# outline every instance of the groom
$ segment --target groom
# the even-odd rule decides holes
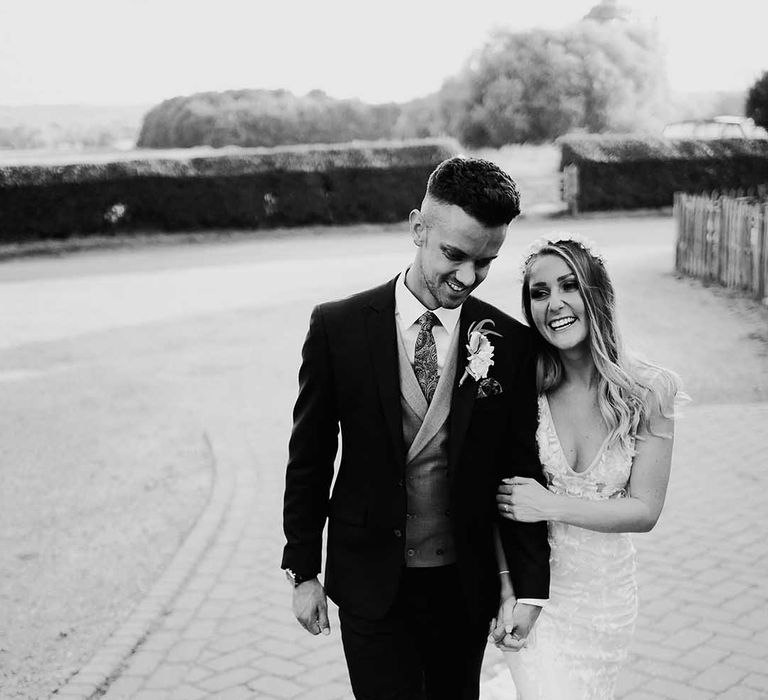
[[[303,350],[286,477],[284,528],[287,540],[281,564],[293,585],[293,609],[298,620],[311,634],[329,633],[326,594],[339,606],[342,642],[356,699],[478,698],[481,663],[491,618],[498,612],[500,584],[493,529],[497,526],[517,598],[511,623],[512,637],[525,639],[549,590],[547,523],[521,524],[496,517],[495,492],[501,478],[516,475],[542,479],[535,446],[537,412],[532,336],[525,326],[469,294],[484,280],[503,243],[508,223],[519,213],[519,196],[513,180],[489,161],[455,157],[442,162],[431,174],[420,210],[413,210],[408,221],[417,252],[411,266],[386,284],[339,301],[319,305],[313,310]],[[319,582],[323,529],[328,520],[324,585]],[[329,496],[340,430],[343,449],[333,491]]]

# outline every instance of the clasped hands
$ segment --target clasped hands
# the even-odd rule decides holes
[[[527,638],[541,611],[541,607],[534,605],[518,602],[513,595],[501,600],[498,613],[491,622],[489,632],[489,641],[503,652],[516,652],[527,646]]]
[[[525,477],[514,477],[503,480],[497,492],[496,498],[499,514],[507,519],[519,522],[532,523],[551,519],[550,514],[550,508],[556,496],[534,479]]]

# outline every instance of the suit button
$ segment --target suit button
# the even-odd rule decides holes
[[[437,549],[436,552],[437,555],[439,556],[444,554],[444,550],[442,549]]]
[[[394,532],[395,537],[399,538],[402,537],[402,531],[399,529],[395,529]]]
[[[411,557],[415,556],[416,552],[414,549],[409,549],[407,550],[407,554],[410,558]]]

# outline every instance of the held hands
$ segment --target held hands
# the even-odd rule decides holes
[[[330,625],[328,619],[327,599],[324,589],[316,577],[300,584],[293,589],[293,611],[300,624],[309,632],[314,635],[322,634],[326,635],[330,634]]]
[[[489,641],[503,652],[516,652],[527,646],[527,639],[530,632],[541,611],[539,606],[519,602],[512,596],[501,601],[497,616],[491,623]]]
[[[505,598],[503,596],[499,606],[499,610],[496,617],[491,621],[489,633],[489,642],[494,644],[503,651],[517,651],[525,645],[525,640],[518,637],[512,638],[513,624],[513,616],[514,608],[517,602],[515,597],[512,595]]]
[[[516,477],[509,479],[504,479],[497,492],[496,498],[499,514],[507,519],[522,522],[531,523],[553,519],[552,514],[552,507],[557,497],[534,479],[525,477]]]

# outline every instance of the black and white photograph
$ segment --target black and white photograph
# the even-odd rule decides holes
[[[768,4],[751,0],[696,4],[687,0],[391,1],[341,0],[3,0],[0,4],[0,700],[768,700]]]

